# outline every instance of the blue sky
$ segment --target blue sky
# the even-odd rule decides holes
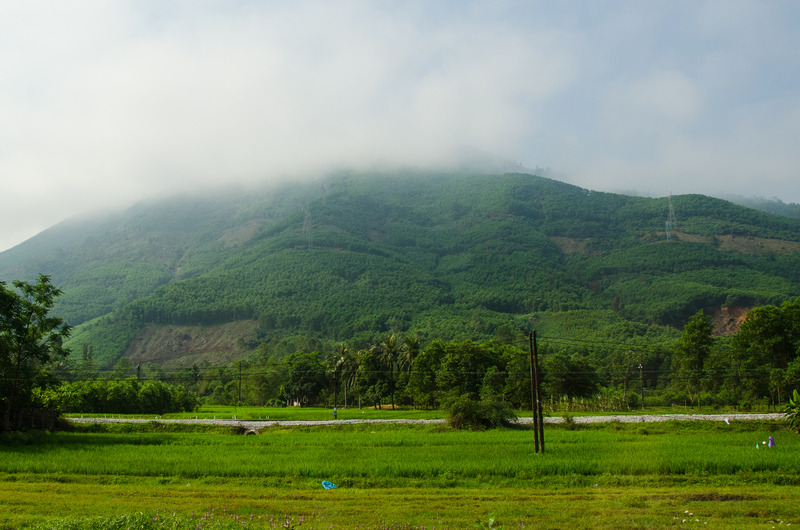
[[[441,165],[472,149],[533,167],[551,167],[562,180],[595,190],[664,196],[670,193],[739,194],[800,202],[800,31],[800,3],[792,1],[477,1],[298,1],[294,2],[162,1],[0,1],[0,177],[4,206],[0,211],[0,251],[69,216],[99,208],[121,208],[148,197],[228,183],[314,177],[332,167],[395,164]]]

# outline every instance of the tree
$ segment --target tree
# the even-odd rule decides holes
[[[596,370],[585,356],[578,354],[571,355],[564,351],[560,351],[546,357],[543,364],[545,391],[552,396],[567,396],[571,404],[572,398],[583,398],[590,397],[598,391],[598,378]]]
[[[439,394],[437,382],[437,373],[445,353],[446,346],[444,342],[440,340],[436,340],[425,349],[418,354],[414,361],[413,370],[409,373],[408,390],[413,399],[416,404],[428,408],[436,406],[438,400]]]
[[[359,408],[361,408],[361,400],[363,398],[370,402],[377,408],[380,406],[381,399],[388,394],[388,388],[387,379],[385,376],[385,366],[381,358],[381,353],[377,347],[370,347],[372,348],[359,350],[356,355],[358,367],[355,375],[354,386],[359,398]]]
[[[296,352],[289,356],[288,363],[290,367],[288,384],[287,382],[285,389],[286,394],[294,401],[306,405],[316,400],[321,390],[325,389],[326,379],[325,368],[317,352],[309,353]]]
[[[628,398],[628,383],[634,363],[633,351],[623,348],[617,349],[608,357],[609,364],[608,369],[612,384],[622,383],[623,389],[622,408],[629,409]]]
[[[135,376],[136,371],[131,362],[127,357],[121,357],[114,366],[113,371],[113,377],[120,380]]]
[[[442,358],[438,369],[436,379],[440,390],[445,393],[452,393],[458,396],[466,394],[473,398],[478,397],[487,370],[492,366],[496,366],[505,372],[504,367],[500,366],[502,360],[494,356],[486,344],[480,344],[470,340],[459,342],[453,342],[445,344],[445,354]]]
[[[701,309],[689,319],[680,338],[676,344],[672,361],[675,385],[679,389],[686,392],[693,407],[696,400],[701,407],[699,396],[704,374],[704,366],[711,353],[714,344],[713,329],[710,317],[705,315]]]
[[[781,307],[767,305],[755,308],[749,311],[737,334],[733,338],[732,343],[739,361],[740,373],[750,392],[758,397],[769,393],[772,399],[773,406],[789,396],[793,386],[798,384],[796,365],[800,348],[800,299],[785,302]]]
[[[329,370],[333,372],[334,376],[334,383],[341,386],[344,393],[344,408],[348,407],[348,390],[352,387],[355,382],[358,365],[353,350],[342,343],[337,346],[335,351],[329,359],[328,364]]]
[[[503,391],[503,397],[516,408],[519,409],[531,406],[530,353],[512,346],[506,346],[503,355],[507,374]]]
[[[0,282],[0,398],[3,410],[2,428],[7,431],[13,427],[20,429],[27,410],[28,414],[32,414],[32,397],[35,385],[34,380],[37,373],[46,364],[58,358],[67,356],[69,351],[62,346],[63,339],[69,336],[70,328],[60,319],[49,315],[56,299],[62,292],[51,284],[49,275],[40,275],[35,284],[19,281],[12,282],[15,289],[7,289],[5,282]]]
[[[381,353],[380,358],[387,368],[388,380],[388,388],[391,400],[392,409],[395,410],[395,372],[398,368],[401,352],[401,343],[397,338],[395,333],[384,338],[379,348]]]
[[[422,345],[422,339],[416,334],[404,338],[399,361],[400,366],[407,375],[413,367],[414,361],[421,351]]]

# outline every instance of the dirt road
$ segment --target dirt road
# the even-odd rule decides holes
[[[69,421],[77,423],[146,423],[154,421],[161,423],[240,426],[246,429],[258,431],[267,427],[278,426],[315,426],[361,424],[402,423],[410,424],[443,423],[443,419],[367,419],[343,420],[287,421],[254,421],[230,419],[162,419],[155,417],[151,419],[103,418],[69,418]],[[784,415],[780,413],[760,413],[758,414],[666,414],[640,415],[586,416],[574,416],[573,421],[578,424],[611,422],[634,423],[640,423],[674,421],[708,421],[731,422],[767,420],[780,420]],[[543,422],[556,424],[565,422],[563,417],[545,417]],[[532,422],[532,417],[521,417],[517,422],[521,424],[528,424]]]

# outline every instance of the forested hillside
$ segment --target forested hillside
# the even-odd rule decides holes
[[[669,201],[595,192],[532,175],[434,174],[410,171],[400,174],[340,173],[319,181],[254,190],[228,190],[211,195],[185,196],[140,205],[123,213],[66,222],[0,255],[0,279],[8,281],[46,274],[65,292],[54,311],[75,327],[69,344],[77,357],[88,352],[99,366],[113,366],[121,356],[164,364],[178,358],[188,365],[187,350],[212,363],[216,354],[225,362],[262,348],[284,355],[300,349],[323,349],[343,340],[359,348],[390,332],[417,334],[427,340],[515,339],[534,325],[549,336],[585,340],[675,339],[688,319],[700,309],[778,304],[800,294],[800,222],[703,196],[672,196],[676,219],[668,242],[665,232]],[[211,330],[234,330],[211,351],[198,347]]]

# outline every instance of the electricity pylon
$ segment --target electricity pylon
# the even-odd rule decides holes
[[[672,195],[670,192],[669,197],[669,206],[668,217],[665,228],[667,242],[671,240],[671,231],[677,229],[677,224],[674,211],[672,200]]]

